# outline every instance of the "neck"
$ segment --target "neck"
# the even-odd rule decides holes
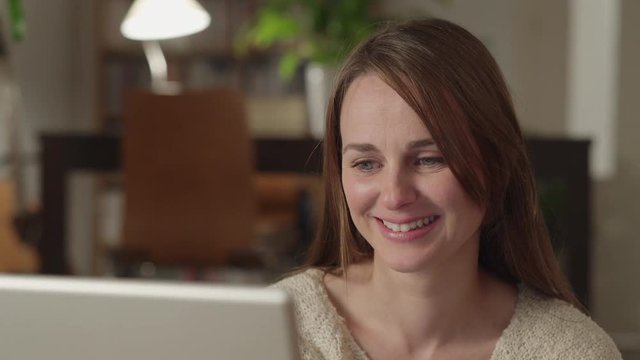
[[[434,265],[427,270],[415,273],[397,273],[374,259],[371,268],[370,286],[376,300],[372,305],[378,307],[377,314],[383,314],[383,322],[394,327],[405,337],[408,344],[424,344],[426,338],[434,347],[451,339],[463,332],[463,328],[468,327],[471,320],[480,307],[483,299],[483,274],[479,269],[477,261],[477,244],[471,241],[470,249],[461,252],[458,258],[443,264]]]

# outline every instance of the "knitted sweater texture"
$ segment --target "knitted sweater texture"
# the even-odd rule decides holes
[[[526,287],[521,287],[515,311],[509,325],[503,332],[497,343],[490,360],[521,359],[605,360],[622,358],[610,337],[591,319],[569,304],[560,300],[548,298]],[[368,358],[349,332],[344,320],[338,313],[330,300],[323,282],[324,271],[317,269],[311,269],[284,279],[272,286],[285,290],[293,298],[297,318],[301,358],[305,360],[329,359],[334,360],[364,360]]]

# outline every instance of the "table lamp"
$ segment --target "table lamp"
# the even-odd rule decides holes
[[[167,63],[158,41],[190,35],[204,30],[210,23],[210,16],[202,6],[195,0],[135,0],[129,9],[121,25],[120,30],[124,37],[134,40],[142,41],[144,50],[149,66],[151,74],[151,87],[154,92],[162,94],[174,94],[181,91],[179,83],[167,81]]]

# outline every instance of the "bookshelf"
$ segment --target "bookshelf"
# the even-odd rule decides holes
[[[252,53],[243,57],[236,55],[233,49],[234,38],[241,27],[253,19],[261,0],[199,0],[212,17],[211,25],[201,33],[181,38],[163,41],[161,45],[167,59],[170,80],[179,80],[186,89],[195,89],[211,87],[230,87],[240,89],[246,94],[249,126],[258,136],[279,137],[283,134],[288,137],[305,136],[305,112],[303,92],[303,78],[301,74],[288,83],[280,79],[278,73],[279,52],[274,50]],[[133,0],[103,0],[98,3],[95,10],[97,65],[97,88],[98,99],[96,119],[96,127],[100,132],[117,135],[122,132],[123,95],[131,88],[148,88],[150,84],[149,69],[140,43],[125,38],[120,34],[119,26]],[[292,114],[275,121],[268,114]],[[273,111],[274,107],[280,109],[284,107],[286,111]]]

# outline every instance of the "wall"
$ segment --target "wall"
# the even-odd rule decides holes
[[[503,31],[512,33],[511,51],[513,58],[512,93],[519,118],[524,130],[530,134],[553,136],[562,136],[565,130],[565,101],[567,68],[566,70],[567,52],[568,7],[566,1],[548,0],[533,1],[519,0],[513,2],[512,29]]]
[[[19,117],[23,128],[23,141],[30,156],[31,165],[27,169],[25,187],[25,196],[28,203],[39,199],[39,174],[37,161],[38,145],[38,137],[42,131],[84,130],[92,128],[95,108],[93,60],[92,39],[94,35],[91,26],[88,22],[92,21],[91,8],[93,1],[55,0],[40,1],[36,0],[23,0],[23,4],[27,27],[25,38],[20,42],[10,42],[10,59],[13,75],[20,87],[22,95],[21,113]],[[4,28],[9,28],[5,5],[0,10]]]
[[[40,191],[38,153],[38,138],[42,132],[85,131],[95,127],[95,64],[93,10],[96,0],[23,0],[27,29],[26,36],[22,42],[11,44],[10,54],[13,73],[22,91],[22,113],[20,117],[25,131],[25,143],[32,160],[26,170],[25,193],[27,204],[38,200]],[[68,208],[60,211],[68,211],[73,223],[69,224],[71,249],[71,257],[76,263],[74,267],[83,270],[89,267],[91,243],[86,240],[92,238],[92,210],[93,180],[89,177],[73,176],[73,180],[67,184],[72,201]],[[2,5],[0,12],[6,29],[7,23],[5,9]]]
[[[636,226],[640,221],[640,146],[638,140],[640,133],[640,125],[639,121],[640,107],[639,95],[640,91],[640,29],[640,2],[633,0],[622,0],[622,11],[619,80],[619,91],[617,131],[617,171],[612,179],[594,183],[594,199],[596,248],[595,277],[594,281],[595,311],[604,326],[622,332],[640,332],[640,281],[636,278],[640,272],[640,243]]]
[[[46,1],[24,0],[23,3],[27,26],[26,38],[22,42],[13,44],[11,51],[12,61],[16,78],[21,84],[24,99],[25,119],[30,122],[34,132],[70,129],[79,122],[74,115],[78,100],[76,96],[80,89],[88,91],[80,81],[86,69],[91,67],[90,63],[82,61],[82,44],[79,40],[83,33],[76,26],[80,18],[77,13],[78,9],[86,6],[85,1],[81,2],[70,0],[50,0]],[[76,6],[77,2],[83,5]]]

